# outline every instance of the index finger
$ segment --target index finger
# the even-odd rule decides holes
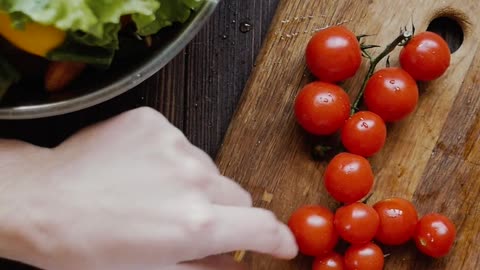
[[[213,211],[215,218],[210,229],[210,233],[201,235],[203,243],[206,243],[204,251],[209,253],[204,256],[242,250],[247,250],[267,254],[284,259],[290,259],[295,257],[298,252],[298,247],[291,231],[286,225],[278,220],[272,212],[259,208],[249,208],[230,206],[214,205]]]

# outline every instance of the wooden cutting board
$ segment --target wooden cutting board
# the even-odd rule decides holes
[[[386,269],[480,269],[480,205],[478,201],[480,193],[480,55],[479,45],[480,23],[478,17],[480,6],[478,0],[362,0],[358,1],[338,0],[281,0],[267,38],[218,156],[217,162],[223,173],[233,178],[253,194],[256,206],[273,210],[281,220],[286,222],[293,211],[304,204],[321,204],[333,208],[337,205],[328,195],[323,186],[322,177],[326,163],[313,160],[310,153],[312,139],[297,126],[293,113],[293,102],[298,91],[312,79],[305,68],[304,49],[312,33],[325,26],[343,23],[356,33],[375,34],[366,40],[371,44],[387,45],[398,33],[401,27],[410,26],[412,18],[418,32],[426,30],[433,18],[443,15],[460,21],[464,31],[463,45],[452,55],[452,63],[446,75],[436,81],[420,85],[422,94],[417,110],[407,119],[389,126],[387,143],[382,152],[370,159],[376,176],[376,182],[373,195],[369,200],[370,204],[387,197],[397,196],[413,200],[421,216],[429,212],[439,212],[451,217],[457,227],[458,235],[454,249],[449,256],[438,260],[432,260],[418,253],[413,244],[397,248],[384,248],[384,252],[392,254],[386,258]],[[279,261],[266,256],[247,253],[243,259],[254,270],[279,270],[310,269],[311,259],[300,256],[291,262]],[[359,75],[342,85],[347,89],[358,89],[367,65],[365,61]],[[392,55],[391,64],[397,65],[398,50]],[[356,91],[351,92],[352,97],[356,95]]]

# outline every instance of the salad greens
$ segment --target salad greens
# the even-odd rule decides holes
[[[191,14],[191,10],[197,9],[205,1],[201,0],[160,0],[160,8],[155,11],[153,17],[139,15],[137,14],[133,15],[133,20],[136,22],[138,30],[138,34],[143,35],[151,35],[157,33],[161,29],[165,27],[169,26],[174,22],[185,22],[189,18]]]
[[[117,40],[117,35],[120,28],[120,18],[125,15],[131,15],[140,35],[149,35],[157,33],[161,28],[170,25],[174,22],[184,22],[189,18],[191,10],[200,6],[204,0],[34,0],[0,0],[0,10],[6,11],[10,14],[17,14],[13,19],[20,20],[24,24],[25,18],[17,15],[22,14],[33,21],[47,25],[51,25],[80,37],[89,45],[94,46],[109,46]]]
[[[120,48],[119,39],[119,33],[122,27],[122,20],[128,14],[138,36],[143,37],[155,34],[162,29],[175,23],[184,23],[190,16],[192,11],[201,6],[205,0],[0,0],[0,12],[8,13],[12,22],[12,27],[22,30],[26,23],[33,22],[53,26],[66,32],[67,36],[63,45],[47,54],[46,59],[56,61],[71,61],[80,62],[108,69],[115,55],[115,51]],[[14,74],[5,70],[7,61],[0,60],[0,93],[6,82],[14,81],[14,75],[9,80],[3,77]]]

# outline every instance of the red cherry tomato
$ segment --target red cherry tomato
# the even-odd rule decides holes
[[[341,207],[336,211],[334,219],[335,228],[340,236],[342,238],[346,241],[353,244],[361,244],[369,242],[373,239],[377,232],[379,225],[379,217],[376,211],[371,207],[365,204],[358,202]]]
[[[405,243],[413,237],[418,219],[418,215],[414,205],[411,202],[401,198],[390,198],[377,202],[373,207],[377,212],[380,218],[380,225],[375,238],[378,241],[386,245],[400,245]]]
[[[415,81],[407,72],[402,69],[393,67],[379,70],[371,77],[367,83],[364,95],[364,101],[369,110],[377,114],[386,122],[395,122],[403,119],[414,111],[418,102],[419,96],[417,85]]]
[[[343,26],[333,26],[320,31],[312,37],[306,48],[306,62],[309,69],[319,80],[333,83],[345,80],[353,76],[358,70],[362,60],[360,46],[355,34]]]
[[[308,132],[317,135],[329,135],[334,133],[340,129],[348,118],[351,106],[349,97],[343,89],[336,85],[322,82],[314,82],[305,86],[298,95],[295,102],[295,115],[299,124]]]
[[[342,143],[349,152],[366,157],[372,156],[381,150],[385,143],[387,134],[386,126],[381,117],[374,113],[367,111],[362,111],[355,114],[349,119],[347,121],[342,129],[341,136]]]
[[[399,57],[400,63],[403,69],[409,73],[415,80],[422,81],[428,81],[436,79],[443,75],[450,65],[451,53],[447,43],[442,37],[435,33],[431,32],[422,32],[412,38],[401,51]]]
[[[333,252],[332,252],[328,254],[328,255],[320,257],[316,257],[313,263],[312,270],[343,270],[344,268],[344,260],[342,256],[337,253]]]
[[[365,244],[357,245],[353,245],[348,248],[345,253],[345,270],[382,270],[384,266],[384,256],[383,252],[380,247],[373,243],[367,243]]]
[[[324,207],[312,205],[310,206],[304,206],[298,209],[293,213],[288,222],[288,226],[293,233],[301,253],[311,256],[321,256],[326,254],[333,250],[338,241],[338,235],[335,230],[333,223],[334,214],[330,210]]]
[[[444,216],[439,214],[434,213],[432,214],[428,214],[421,218],[417,225],[414,238],[417,248],[423,253],[429,256],[436,258],[442,257],[448,254],[454,243],[456,236],[456,231],[455,226],[451,220]]]
[[[368,160],[361,156],[349,153],[340,153],[333,158],[328,165],[325,171],[324,178],[324,183],[327,190],[334,199],[340,202],[347,203],[353,203],[365,197],[371,191],[374,181],[374,175]]]

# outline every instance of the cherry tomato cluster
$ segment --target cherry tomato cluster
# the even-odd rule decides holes
[[[438,214],[427,214],[419,220],[416,208],[411,202],[401,198],[391,198],[380,201],[371,206],[361,202],[371,191],[374,183],[374,174],[368,159],[380,151],[386,142],[387,134],[386,123],[393,123],[404,119],[415,110],[419,99],[419,90],[416,81],[429,81],[441,77],[450,65],[450,51],[447,43],[437,34],[430,32],[423,32],[404,40],[399,37],[388,48],[392,50],[403,42],[399,58],[400,67],[387,67],[374,71],[381,58],[373,59],[366,50],[374,46],[365,47],[353,32],[343,26],[335,26],[324,29],[313,36],[306,48],[306,65],[317,80],[306,85],[297,95],[294,106],[294,112],[298,123],[309,133],[319,136],[332,135],[338,133],[344,149],[333,158],[326,167],[324,175],[324,185],[329,194],[336,200],[345,204],[334,212],[320,205],[310,205],[299,208],[292,215],[288,224],[295,236],[302,254],[316,257],[312,270],[331,269],[383,269],[384,255],[380,247],[374,241],[386,245],[401,245],[413,239],[421,252],[435,258],[447,255],[454,243],[456,231],[452,222],[445,216]],[[361,66],[362,55],[370,59],[370,68],[357,98],[353,104],[345,90],[338,84],[354,76]],[[343,256],[334,251],[340,238],[351,244]],[[360,111],[358,107],[360,99],[364,102],[366,110]],[[381,57],[388,55],[391,51],[384,51]]]
[[[309,70],[318,80],[308,84],[302,89],[296,98],[294,110],[297,121],[306,131],[312,134],[322,136],[331,135],[340,131],[342,145],[351,153],[367,157],[371,157],[380,151],[384,145],[387,134],[386,123],[397,122],[405,118],[415,110],[419,99],[419,91],[416,81],[428,81],[436,79],[445,73],[450,64],[450,51],[447,43],[438,35],[432,32],[422,32],[411,38],[401,50],[399,60],[401,67],[388,67],[380,69],[367,76],[358,98],[364,101],[367,110],[358,112],[357,104],[352,104],[348,95],[341,86],[336,84],[353,77],[359,70],[362,59],[362,49],[359,40],[354,33],[343,26],[335,26],[324,29],[313,36],[306,48],[306,63]]]
[[[384,254],[382,250],[375,242],[390,246],[402,245],[413,239],[418,249],[426,255],[436,258],[447,255],[453,246],[456,235],[455,225],[445,216],[435,213],[427,214],[419,220],[416,208],[410,201],[400,198],[390,198],[377,202],[372,206],[359,202],[344,205],[333,212],[324,206],[316,205],[308,205],[298,208],[289,219],[288,224],[296,239],[300,252],[306,255],[315,257],[312,270],[342,269],[353,270],[381,270],[384,266]],[[350,244],[343,256],[335,250],[340,238]]]

